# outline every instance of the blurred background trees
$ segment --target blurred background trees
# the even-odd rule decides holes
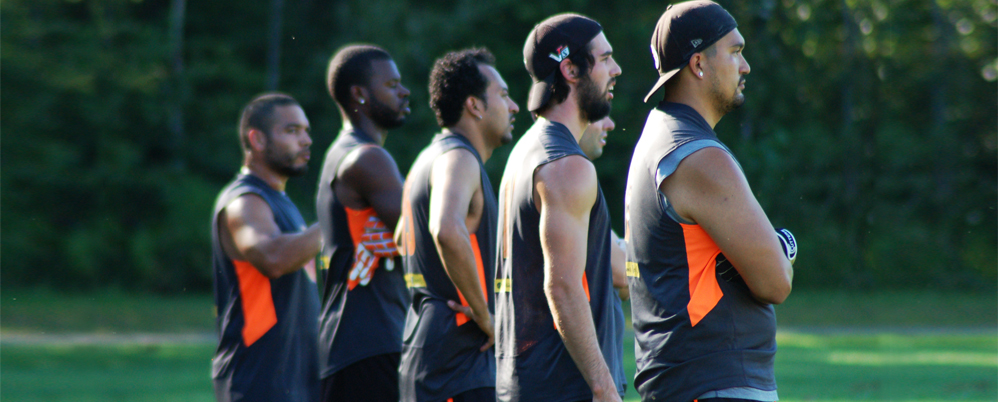
[[[45,286],[63,289],[118,288],[169,293],[211,289],[209,220],[214,196],[238,169],[240,158],[235,127],[241,107],[257,93],[277,88],[298,98],[313,125],[313,155],[322,155],[340,127],[339,115],[323,84],[326,64],[336,48],[351,42],[376,43],[393,53],[413,102],[409,123],[391,133],[386,145],[404,171],[438,128],[427,105],[427,76],[434,60],[447,51],[476,45],[488,47],[498,58],[498,67],[522,109],[530,81],[523,67],[522,44],[531,26],[553,13],[575,11],[601,21],[623,72],[616,87],[612,117],[618,122],[603,156],[596,164],[616,229],[621,229],[623,191],[630,154],[652,105],[640,101],[656,78],[648,48],[651,32],[667,2],[512,1],[278,0],[256,2],[161,0],[7,0],[0,4],[0,134],[0,249],[3,287]],[[752,72],[747,78],[746,105],[724,118],[715,129],[738,157],[757,196],[775,225],[793,229],[801,244],[795,288],[994,290],[998,279],[998,54],[998,3],[994,0],[721,0],[739,22]],[[314,158],[309,175],[291,180],[287,190],[308,220],[314,220],[314,192],[321,158]],[[497,184],[510,147],[504,147],[487,163],[493,182]],[[531,125],[527,112],[519,113],[516,138]]]

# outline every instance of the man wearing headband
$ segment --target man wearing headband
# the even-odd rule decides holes
[[[504,401],[619,401],[624,392],[625,381],[622,366],[622,310],[612,299],[619,297],[614,289],[610,261],[610,229],[607,209],[594,167],[579,146],[579,140],[589,124],[609,115],[615,78],[622,72],[612,57],[612,49],[597,21],[575,14],[561,14],[541,22],[530,32],[524,47],[525,65],[534,82],[526,105],[539,118],[515,145],[507,162],[501,183],[496,278],[496,317],[497,399]]]
[[[772,304],[782,303],[790,293],[797,246],[789,230],[775,230],[754,196],[736,159],[712,130],[719,119],[744,102],[745,77],[751,70],[742,53],[745,43],[732,16],[716,3],[699,0],[671,5],[661,17],[652,37],[652,52],[660,77],[645,101],[661,90],[664,99],[650,112],[631,161],[625,197],[625,236],[628,252],[627,269],[636,342],[637,372],[634,383],[643,400],[688,401],[777,401],[774,369],[776,320]]]

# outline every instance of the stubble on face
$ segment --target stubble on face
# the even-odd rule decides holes
[[[724,115],[740,107],[744,104],[745,100],[744,94],[739,93],[739,87],[744,81],[744,76],[739,75],[739,78],[733,89],[727,89],[728,86],[721,82],[721,77],[717,74],[711,74],[709,94],[717,111]]]
[[[396,109],[392,108],[391,106],[380,101],[375,97],[370,98],[370,117],[377,126],[388,130],[400,127],[406,122],[406,115],[401,111],[401,107]]]
[[[590,122],[595,122],[600,120],[609,115],[612,107],[612,103],[608,98],[608,86],[613,83],[612,77],[606,88],[600,88],[592,78],[590,73],[581,78],[577,87],[577,101],[585,119]]]
[[[265,134],[267,141],[267,147],[264,154],[265,161],[269,168],[283,176],[290,177],[302,176],[307,173],[309,164],[305,163],[299,166],[295,166],[295,161],[305,149],[298,153],[293,153],[289,151],[283,151],[278,147],[272,137],[272,134]]]

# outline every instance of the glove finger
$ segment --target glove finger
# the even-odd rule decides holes
[[[373,257],[369,260],[369,264],[365,265],[365,268],[362,273],[360,277],[360,285],[365,286],[369,283],[377,267],[379,260],[377,257]]]
[[[378,218],[374,216],[370,216],[364,226],[365,230],[376,229],[374,230],[381,229],[387,229],[386,225]]]
[[[361,236],[361,242],[370,242],[387,241],[391,241],[393,237],[393,233],[388,231],[382,231],[378,232],[366,233]]]

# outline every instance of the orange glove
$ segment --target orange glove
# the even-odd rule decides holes
[[[347,282],[348,290],[352,290],[359,284],[365,287],[370,281],[374,272],[377,268],[381,258],[386,258],[386,269],[390,271],[394,269],[394,260],[391,258],[400,255],[393,240],[393,234],[379,218],[371,216],[364,226],[365,231],[356,247],[355,262],[349,273]]]

